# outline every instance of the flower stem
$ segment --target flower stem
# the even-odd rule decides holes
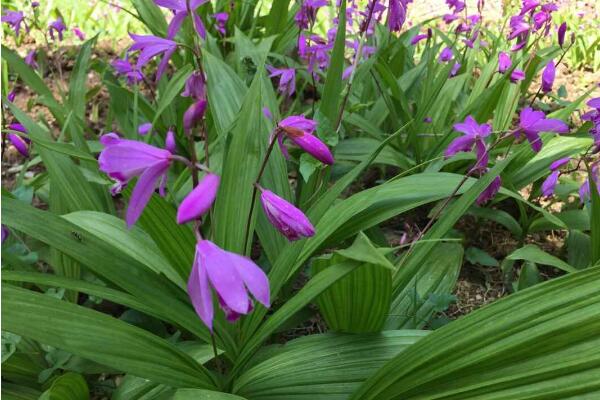
[[[274,146],[278,139],[281,132],[277,127],[275,133],[272,138],[271,142],[268,147],[264,158],[256,179],[253,185],[252,199],[248,216],[246,224],[246,229],[244,238],[244,254],[248,254],[248,244],[250,232],[250,226],[252,217],[254,210],[259,184],[263,174],[266,168],[267,163]]]
[[[217,369],[220,373],[224,373],[223,372],[222,366],[218,357],[218,352],[214,333],[212,334],[211,335],[211,339],[214,356],[215,364],[217,368]]]

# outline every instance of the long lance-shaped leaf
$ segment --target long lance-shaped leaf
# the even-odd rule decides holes
[[[187,296],[184,292],[178,289],[165,278],[160,276],[138,262],[84,229],[48,212],[37,209],[19,201],[2,196],[2,218],[3,224],[22,232],[68,255],[105,279],[122,288],[149,306],[154,307],[157,313],[175,322],[207,342],[211,339],[209,332],[200,322],[190,305],[184,300]]]
[[[598,288],[600,268],[593,268],[564,276],[519,292],[476,311],[435,331],[387,363],[352,396],[354,400],[423,399],[478,399],[495,400],[595,398],[600,392],[600,322],[600,292]]]
[[[588,169],[588,179],[590,187],[591,205],[591,242],[592,248],[591,261],[591,265],[595,265],[600,262],[600,195],[598,186],[591,169]]]
[[[5,308],[2,314],[2,324],[4,330],[39,341],[42,343],[56,347],[107,366],[176,387],[189,387],[214,388],[214,384],[208,371],[201,365],[169,342],[150,333],[109,316],[84,307],[65,302],[47,295],[9,286],[2,285],[2,301]]]
[[[270,349],[272,356],[245,371],[235,382],[233,392],[254,400],[272,400],[290,398],[302,400],[326,399],[331,400],[346,399],[375,371],[387,361],[427,335],[428,331],[410,330],[402,331],[386,331],[374,334],[323,334],[306,336],[287,343],[279,349]]]

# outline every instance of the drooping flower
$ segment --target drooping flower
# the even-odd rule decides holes
[[[25,63],[32,68],[37,69],[38,67],[38,65],[36,61],[36,51],[34,50],[30,50],[27,54],[24,60]]]
[[[64,32],[67,28],[62,19],[58,17],[58,19],[50,23],[48,27],[48,32],[53,41],[54,39],[55,41],[55,31],[56,33],[59,41],[63,41],[63,34]]]
[[[206,100],[206,81],[205,77],[201,71],[195,71],[187,78],[184,89],[180,96],[186,97],[190,97],[196,100]]]
[[[558,42],[561,48],[563,47],[564,43],[565,36],[567,29],[567,23],[565,22],[563,22],[560,26],[558,30]]]
[[[501,187],[502,181],[500,176],[497,176],[492,182],[478,197],[476,201],[478,205],[482,205],[493,199],[499,191]]]
[[[207,100],[200,100],[195,102],[188,108],[184,114],[183,119],[183,123],[185,131],[188,132],[201,122],[204,116],[207,106]]]
[[[301,6],[296,15],[294,19],[297,25],[301,29],[308,29],[315,22],[317,13],[320,8],[328,5],[327,0],[302,0]]]
[[[266,215],[268,219],[274,227],[290,241],[298,240],[304,237],[312,237],[315,233],[315,229],[304,213],[299,209],[274,193],[268,190],[261,188],[261,202]]]
[[[412,3],[412,0],[389,0],[388,17],[388,27],[390,31],[395,32],[400,31],[406,19],[407,13],[407,8],[409,3]]]
[[[524,71],[520,69],[516,68],[518,69],[514,69],[510,77],[511,82],[516,83],[525,79],[526,76]]]
[[[580,203],[586,203],[584,202],[592,196],[590,196],[591,192],[590,191],[591,187],[590,183],[590,179],[593,179],[599,195],[600,195],[600,165],[596,163],[591,166],[591,175],[587,177],[583,184],[580,186],[579,191]]]
[[[165,149],[169,151],[172,155],[176,153],[176,142],[175,135],[172,129],[169,129],[166,134],[165,141]]]
[[[415,36],[411,39],[411,45],[415,45],[419,43],[420,41],[431,38],[432,34],[431,28],[427,30],[429,31],[425,34],[419,34]]]
[[[215,26],[216,30],[222,34],[222,35],[226,35],[226,24],[228,20],[229,16],[229,14],[225,12],[221,12],[219,13],[213,14],[212,16],[215,20],[216,24]]]
[[[180,205],[177,212],[177,224],[183,224],[199,218],[207,212],[213,204],[216,197],[220,181],[219,176],[208,172],[199,183],[185,198]]]
[[[130,33],[130,37],[133,39],[134,43],[127,52],[140,51],[136,66],[137,69],[140,69],[150,61],[150,59],[160,54],[164,55],[157,69],[156,76],[156,81],[159,81],[166,68],[171,57],[177,48],[177,43],[171,40],[165,39],[151,35],[138,35]]]
[[[73,33],[77,36],[79,40],[84,41],[86,37],[84,32],[82,31],[77,27],[73,27],[72,30]]]
[[[553,60],[550,60],[546,66],[542,74],[542,91],[545,93],[551,92],[555,78],[556,72],[555,64]]]
[[[193,266],[187,285],[188,292],[196,313],[212,333],[214,313],[212,288],[216,293],[220,307],[224,311],[228,321],[232,322],[236,320],[242,315],[251,312],[253,308],[253,304],[250,298],[249,293],[259,302],[266,307],[270,307],[270,295],[269,282],[265,273],[252,260],[234,253],[223,250],[209,240],[201,240],[197,243]]]
[[[21,26],[21,24],[25,24],[26,29],[28,29],[26,24],[24,22],[24,15],[22,11],[6,11],[5,15],[0,18],[1,22],[6,23],[13,29],[17,38],[19,37]]]
[[[9,140],[19,153],[25,157],[29,157],[29,152],[28,145],[24,138],[16,134],[12,133],[7,133],[7,137]]]
[[[536,153],[540,151],[542,147],[542,142],[539,133],[542,132],[551,132],[563,134],[568,133],[569,129],[567,125],[563,121],[556,119],[547,119],[543,111],[534,111],[532,108],[528,107],[522,110],[520,114],[520,120],[518,128],[515,132],[518,138],[522,132],[530,143],[532,148]]]
[[[510,56],[508,53],[504,52],[500,52],[498,58],[498,72],[502,74],[509,70],[512,65],[512,61]]]
[[[457,63],[454,64],[449,74],[449,77],[455,77],[460,69],[461,68],[461,64],[457,62]]]
[[[10,234],[10,232],[8,228],[4,225],[1,225],[1,239],[0,243],[2,243],[3,244]]]
[[[167,39],[171,40],[177,35],[185,19],[189,15],[188,11],[191,11],[194,28],[198,34],[204,40],[206,36],[206,30],[199,15],[195,10],[209,0],[189,0],[189,10],[188,9],[188,0],[154,0],[155,3],[160,6],[171,10],[174,14],[167,31]]]
[[[533,10],[538,7],[540,3],[539,2],[538,0],[523,0],[522,3],[522,8],[520,14],[521,15],[523,15]]]
[[[445,47],[441,52],[439,56],[439,62],[446,62],[450,61],[453,57],[454,55],[452,49],[449,47]]]
[[[554,192],[555,188],[557,184],[560,173],[560,168],[565,165],[570,161],[570,157],[566,157],[553,162],[549,167],[551,174],[546,178],[542,184],[541,189],[543,196],[550,197]]]
[[[589,111],[582,115],[582,120],[587,121],[591,121],[593,125],[590,131],[594,141],[594,152],[600,152],[600,97],[590,99],[587,103],[588,106],[594,108],[594,110]]]
[[[138,67],[133,65],[125,58],[123,59],[116,59],[111,62],[112,67],[115,69],[116,74],[121,76],[125,76],[129,85],[132,85],[141,81],[145,78],[141,71]]]
[[[486,144],[484,138],[488,137],[492,131],[490,124],[481,124],[480,126],[472,116],[468,116],[463,123],[458,123],[453,126],[455,130],[465,134],[453,140],[448,146],[444,154],[447,159],[459,152],[471,152],[475,146],[475,150],[477,159],[473,169],[482,169],[486,168],[489,160]]]
[[[327,146],[315,136],[313,134],[316,128],[316,121],[308,119],[303,116],[290,116],[278,123],[278,128],[281,133],[278,134],[278,143],[285,157],[289,157],[287,150],[283,143],[284,137],[288,138],[295,144],[316,159],[326,164],[330,165],[334,163],[334,158]]]
[[[9,92],[7,96],[7,100],[12,103],[13,103],[16,97],[16,92],[13,88],[13,90]]]
[[[113,194],[118,193],[133,177],[140,177],[132,193],[126,215],[126,222],[129,228],[136,222],[158,185],[160,194],[164,195],[168,169],[171,164],[171,152],[142,142],[132,140],[122,139],[115,132],[101,136],[100,141],[104,148],[98,157],[99,169],[117,182],[111,190]]]
[[[148,134],[152,129],[152,123],[148,122],[149,123],[144,123],[139,126],[138,129],[138,133],[139,135],[144,136]]]
[[[530,26],[522,15],[519,15],[511,17],[510,22],[510,30],[508,38],[510,40],[514,39],[524,34],[527,34],[531,28]]]
[[[290,96],[295,93],[295,68],[280,68],[280,69],[267,65],[267,69],[268,69],[270,73],[269,77],[275,77],[279,76],[279,84],[278,88],[279,92],[283,95]]]

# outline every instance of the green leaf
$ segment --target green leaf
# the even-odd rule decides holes
[[[519,278],[516,284],[516,290],[521,290],[526,289],[535,285],[542,281],[539,271],[536,264],[534,262],[526,261],[523,265],[519,273]],[[515,285],[513,282],[513,286]]]
[[[39,398],[39,400],[85,400],[89,399],[89,390],[86,382],[82,375],[72,372],[68,372],[54,379],[51,385]]]
[[[190,387],[213,388],[214,384],[208,372],[199,364],[167,341],[140,329],[101,313],[42,294],[4,285],[2,289],[2,301],[5,307],[2,317],[3,329],[67,351],[91,360],[132,374],[176,387]]]
[[[338,29],[336,35],[334,45],[331,54],[331,62],[327,70],[327,74],[319,107],[319,111],[335,125],[338,116],[342,91],[342,76],[344,68],[344,58],[346,29]],[[338,16],[339,21],[338,26],[346,26],[346,0],[342,0],[340,6]]]
[[[336,282],[354,271],[360,264],[353,261],[347,261],[332,266],[314,276],[301,290],[284,304],[261,325],[257,332],[252,335],[244,345],[235,363],[232,373],[234,375],[239,374],[254,353],[258,350],[262,343],[284,323],[295,314],[307,305],[320,294]]]
[[[454,289],[463,261],[463,248],[461,244],[447,243],[438,243],[433,249],[416,273],[407,275],[406,279],[401,279],[402,282],[407,282],[403,287],[392,303],[390,313],[385,325],[385,329],[419,329],[426,325],[435,311],[436,304],[430,301],[432,296],[448,296]],[[404,272],[398,271],[401,276]]]
[[[594,265],[600,261],[600,188],[598,188],[597,183],[591,170],[588,168],[588,181],[590,186],[591,206],[591,239],[592,251],[591,264]]]
[[[578,269],[582,269],[592,265],[591,260],[591,254],[592,248],[590,236],[578,230],[569,230],[568,236],[565,242],[568,257],[567,259],[568,263]]]
[[[152,125],[155,126],[162,114],[168,107],[172,105],[176,97],[180,94],[182,89],[184,86],[187,79],[192,74],[192,66],[188,64],[183,66],[183,67],[173,74],[172,78],[169,81],[163,93],[161,93],[157,103],[156,112],[152,121]]]
[[[312,266],[313,274],[317,274],[332,266],[348,260],[354,260],[361,263],[360,267],[327,289],[316,299],[320,311],[330,329],[337,332],[358,333],[377,332],[382,329],[390,307],[391,295],[391,282],[393,265],[372,245],[366,235],[360,232],[351,248],[337,251],[335,255],[330,255],[314,260]]]
[[[487,219],[495,222],[503,226],[507,229],[514,235],[518,237],[522,237],[523,231],[520,225],[514,217],[505,211],[498,209],[483,207],[472,206],[469,210],[468,213],[477,217]]]
[[[533,262],[539,264],[552,266],[560,269],[566,272],[575,272],[577,269],[558,258],[545,252],[532,243],[514,251],[505,258],[511,260],[524,260]]]
[[[92,54],[92,51],[96,43],[97,35],[83,44],[80,49],[71,74],[69,80],[69,92],[68,99],[70,108],[74,113],[77,120],[84,121],[85,113],[87,102],[85,98],[87,90],[86,86],[88,79],[89,62]]]
[[[364,380],[388,360],[403,351],[426,335],[426,331],[407,331],[386,331],[374,334],[328,334],[312,335],[295,339],[278,348],[265,350],[270,356],[247,370],[235,381],[234,392],[253,400],[269,400],[293,398],[297,400],[345,400]]]
[[[1,390],[2,397],[6,400],[39,400],[39,396],[42,395],[40,391],[27,386],[22,386],[8,382],[3,382]],[[3,371],[3,377],[5,376]]]
[[[351,397],[356,400],[423,399],[484,399],[488,400],[563,399],[591,398],[599,392],[597,377],[600,372],[600,321],[597,316],[600,311],[600,294],[597,283],[600,278],[600,268],[591,268],[546,282],[499,300],[446,325],[422,339],[388,362],[364,383]]]
[[[498,261],[490,255],[485,251],[479,248],[475,247],[468,247],[465,253],[465,257],[468,262],[475,265],[480,264],[478,265],[489,267],[498,267],[499,265]]]
[[[172,398],[174,400],[200,400],[198,399],[207,400],[245,400],[245,398],[236,395],[220,392],[211,391],[207,390],[195,389],[178,389]]]
[[[135,8],[141,20],[149,29],[154,35],[165,38],[167,30],[167,24],[164,16],[159,7],[151,0],[131,0],[131,2]]]
[[[290,0],[280,0],[273,3],[270,10],[265,22],[267,29],[268,35],[273,35],[278,34],[282,32],[286,25]]]
[[[178,324],[208,342],[210,338],[209,332],[201,323],[189,303],[187,294],[172,284],[165,278],[155,273],[118,249],[100,239],[90,232],[57,216],[3,196],[2,201],[2,223],[45,243],[87,267],[93,272],[133,295],[137,300],[145,303],[164,319]]]
[[[81,211],[62,216],[67,220],[76,225],[90,232],[108,244],[128,255],[135,259],[156,273],[161,273],[185,291],[186,286],[185,282],[175,269],[167,262],[161,253],[157,250],[156,245],[150,237],[142,230],[134,225],[131,229],[127,228],[124,221],[112,215],[90,211]]]

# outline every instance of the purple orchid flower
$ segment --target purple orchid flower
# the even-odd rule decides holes
[[[114,68],[117,75],[121,76],[125,76],[129,85],[135,84],[143,80],[144,76],[141,71],[137,66],[133,66],[126,58],[124,59],[116,59],[111,62],[112,67]]]
[[[302,211],[282,198],[270,191],[262,188],[261,199],[263,208],[268,219],[274,227],[290,241],[298,240],[304,237],[312,237],[315,233],[315,229],[306,216]]]
[[[36,51],[34,50],[30,50],[27,54],[24,60],[25,63],[32,68],[37,69],[38,67],[38,65],[36,61]]]
[[[478,197],[476,201],[477,204],[480,205],[484,204],[493,199],[499,191],[501,187],[502,181],[500,176],[497,176],[492,182]]]
[[[498,58],[498,72],[502,74],[503,74],[508,70],[509,70],[512,65],[512,61],[510,56],[508,53],[504,52],[500,52]]]
[[[303,116],[290,116],[282,120],[278,125],[278,129],[283,133],[278,135],[278,143],[285,157],[289,158],[288,152],[283,143],[284,135],[288,138],[295,144],[316,159],[328,165],[334,164],[334,158],[327,146],[315,136],[313,134],[316,128],[316,121],[308,119]]]
[[[542,132],[551,132],[563,134],[568,133],[569,129],[567,125],[563,121],[556,119],[547,119],[545,115],[542,111],[534,111],[532,108],[528,107],[522,110],[520,114],[520,120],[518,128],[515,133],[518,138],[522,132],[529,142],[534,152],[539,152],[542,147],[542,142],[539,133]]]
[[[438,58],[439,62],[446,62],[450,61],[453,57],[454,55],[452,49],[449,47],[447,47],[443,49]]]
[[[510,30],[508,38],[510,40],[514,39],[525,34],[529,33],[531,28],[530,26],[522,15],[519,15],[511,17],[510,22]]]
[[[388,27],[390,31],[395,32],[399,32],[401,29],[406,19],[407,13],[408,4],[413,2],[411,0],[389,0],[388,17]]]
[[[25,157],[29,157],[29,153],[28,144],[21,136],[13,133],[9,133],[8,132],[7,137],[12,144],[19,153]]]
[[[53,41],[54,39],[55,41],[55,31],[56,33],[59,41],[63,41],[63,34],[64,32],[67,28],[62,19],[58,17],[58,19],[50,23],[48,27],[48,32]]]
[[[556,72],[555,64],[553,60],[550,60],[546,66],[542,74],[542,91],[545,93],[551,92],[554,83]]]
[[[166,68],[171,57],[177,49],[177,43],[171,40],[165,39],[151,35],[138,35],[129,33],[134,42],[134,44],[129,48],[128,52],[140,50],[140,52],[136,66],[137,69],[140,69],[150,61],[150,59],[160,54],[164,55],[157,69],[156,76],[156,81],[159,81]]]
[[[146,136],[152,129],[152,123],[148,122],[149,123],[144,123],[139,126],[138,129],[138,134],[142,136]]]
[[[22,11],[8,11],[0,18],[1,22],[6,23],[13,29],[17,38],[18,38],[20,34],[21,24],[24,24],[27,31],[28,31],[28,28],[24,21],[24,15]]]
[[[216,292],[220,307],[225,313],[228,321],[233,322],[243,314],[247,314],[252,311],[253,305],[248,292],[252,294],[256,300],[266,307],[270,307],[270,292],[268,278],[261,268],[248,258],[223,250],[209,240],[200,240],[196,246],[195,258],[187,286],[189,295],[196,313],[212,333],[214,313],[212,289]]]
[[[220,182],[219,176],[208,172],[199,183],[184,199],[180,205],[177,212],[177,224],[183,224],[198,219],[208,212],[215,200]]]
[[[274,77],[279,76],[279,84],[278,91],[283,95],[290,96],[295,93],[295,68],[282,68],[280,69],[267,65],[267,69],[268,69],[270,73],[269,77]]]
[[[221,13],[216,13],[211,16],[215,19],[216,25],[216,30],[222,34],[224,37],[226,34],[226,24],[228,20],[229,16],[229,14],[225,12],[219,12]]]
[[[10,232],[8,228],[4,225],[1,225],[1,239],[0,243],[2,243],[3,244],[10,234]]]
[[[7,96],[7,100],[12,103],[13,103],[16,97],[16,92],[13,88],[13,90],[9,92]]]
[[[414,46],[423,40],[431,38],[429,34],[418,34],[411,39],[410,44]]]
[[[145,143],[132,140],[122,139],[114,132],[101,136],[100,141],[104,148],[100,154],[98,160],[100,170],[116,181],[115,186],[110,190],[114,194],[118,193],[134,176],[139,178],[131,196],[125,219],[128,227],[132,226],[140,216],[158,184],[161,197],[164,193],[168,170],[171,164],[172,153]]]
[[[173,11],[174,15],[168,27],[167,34],[167,39],[171,40],[177,35],[185,19],[188,15],[188,9],[187,0],[153,0],[158,5]],[[197,14],[196,9],[209,0],[189,0],[189,11],[191,11],[194,28],[198,34],[202,39],[206,39],[206,30],[199,15]]]
[[[520,12],[520,15],[524,15],[538,7],[540,3],[539,2],[538,0],[523,0],[522,3],[522,8]]]
[[[514,69],[512,73],[511,74],[510,79],[512,83],[516,83],[525,79],[526,76],[524,71],[520,69]]]
[[[454,130],[464,133],[464,135],[457,138],[452,141],[447,148],[444,154],[447,159],[459,152],[468,152],[472,151],[474,146],[476,152],[477,160],[473,168],[481,170],[486,168],[489,160],[486,144],[484,138],[488,137],[492,131],[490,124],[481,124],[480,126],[472,116],[468,116],[463,123],[458,123],[454,125]]]
[[[568,27],[566,22],[563,22],[560,26],[558,30],[558,35],[557,33],[558,38],[558,42],[561,48],[563,48],[566,32]]]
[[[297,25],[301,29],[308,29],[315,22],[317,13],[320,8],[328,5],[328,1],[324,0],[303,0],[301,6],[294,19]]]
[[[549,167],[551,173],[544,181],[541,187],[542,194],[546,197],[552,196],[556,187],[560,173],[560,168],[568,163],[571,159],[568,157],[566,157],[553,162]]]
[[[458,73],[462,65],[460,63],[456,62],[453,66],[450,72],[449,73],[449,77],[455,77]]]
[[[600,152],[600,97],[591,99],[587,103],[587,105],[595,109],[587,112],[581,116],[582,120],[587,121],[591,121],[593,125],[589,132],[592,136],[594,141],[594,152]]]
[[[196,71],[187,78],[184,89],[180,96],[186,97],[190,97],[196,100],[206,100],[206,79],[201,71]]]
[[[72,30],[73,33],[77,36],[79,40],[84,41],[86,37],[85,33],[82,31],[77,27],[73,27]]]
[[[169,151],[172,155],[176,153],[176,143],[175,134],[172,129],[169,129],[166,134],[165,141],[165,149]]]
[[[206,100],[198,100],[189,107],[184,114],[183,119],[184,131],[188,132],[201,122],[203,118],[208,104]]]
[[[591,176],[589,176],[579,188],[579,193],[580,201],[582,204],[591,197],[590,186],[590,179],[594,180],[599,196],[600,194],[600,167],[598,163],[591,165]]]
[[[455,14],[446,14],[442,17],[443,21],[447,24],[450,24],[461,17]]]

